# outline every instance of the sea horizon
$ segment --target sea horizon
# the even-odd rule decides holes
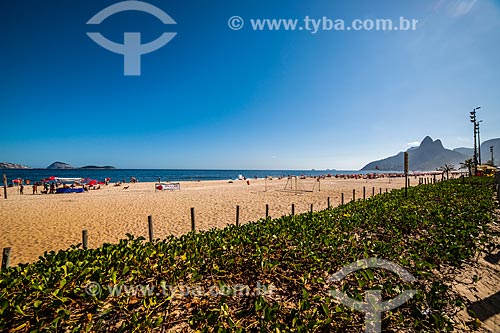
[[[305,170],[283,169],[264,169],[260,170],[252,169],[51,169],[34,168],[30,169],[4,169],[0,172],[6,175],[8,180],[17,179],[23,179],[33,181],[38,181],[52,176],[64,178],[78,178],[102,180],[106,178],[110,178],[111,182],[118,181],[129,181],[132,176],[141,182],[155,182],[159,179],[162,181],[190,181],[213,180],[233,180],[238,179],[240,175],[249,179],[254,178],[297,176],[309,176],[338,175],[398,173],[402,173],[404,171],[356,170],[313,169]]]

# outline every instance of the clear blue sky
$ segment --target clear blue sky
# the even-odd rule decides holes
[[[410,143],[421,140],[427,135],[441,139],[446,147],[472,146],[472,127],[468,120],[468,111],[481,105],[482,140],[500,136],[500,0],[419,0],[223,1],[147,0],[172,16],[178,25],[165,25],[149,14],[130,11],[111,16],[98,27],[90,27],[85,23],[99,11],[118,1],[100,0],[3,0],[0,5],[0,26],[2,33],[0,57],[0,108],[2,123],[0,134],[0,160],[44,168],[57,159],[78,166],[93,164],[133,168],[305,169],[315,168],[358,169],[366,163],[407,149]],[[253,31],[249,22],[252,18],[302,18],[308,15],[313,18],[354,19],[407,17],[420,20],[416,31],[357,32],[321,31],[314,35],[306,31]],[[161,50],[142,56],[142,76],[123,76],[123,56],[108,51],[95,44],[85,33],[97,30],[114,42],[122,43],[124,32],[141,32],[144,41],[154,40],[164,32],[177,32],[177,36]],[[229,29],[227,22],[232,15],[238,15],[248,22],[239,32]]]

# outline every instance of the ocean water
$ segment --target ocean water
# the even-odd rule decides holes
[[[21,178],[26,180],[37,181],[53,176],[64,178],[89,178],[101,181],[107,178],[111,178],[111,182],[124,181],[128,182],[132,176],[142,182],[157,182],[159,177],[163,181],[187,181],[210,180],[222,180],[237,179],[239,175],[249,178],[257,177],[262,178],[269,176],[275,177],[293,175],[298,176],[302,175],[311,176],[315,176],[331,174],[356,174],[375,173],[372,171],[368,172],[364,171],[312,170],[173,170],[139,169],[88,170],[58,170],[36,169],[21,170],[19,169],[8,169],[4,170],[0,170],[0,174],[5,174],[9,180]]]

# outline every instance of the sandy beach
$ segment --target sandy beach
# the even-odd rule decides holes
[[[290,181],[286,190],[287,178],[281,179],[275,178],[271,180],[257,179],[249,179],[250,185],[243,181],[219,181],[181,182],[181,191],[155,191],[154,183],[139,183],[116,186],[112,184],[84,193],[32,195],[32,186],[25,186],[24,195],[19,194],[18,188],[8,188],[8,200],[0,197],[0,248],[12,247],[11,265],[36,261],[46,251],[65,249],[72,245],[81,243],[82,230],[88,230],[89,247],[97,247],[105,243],[115,243],[126,237],[126,233],[147,237],[148,233],[147,216],[153,216],[155,238],[164,238],[169,235],[181,235],[191,231],[190,208],[195,207],[196,230],[206,230],[212,228],[221,228],[235,223],[236,205],[240,205],[240,223],[244,223],[265,217],[265,205],[269,204],[269,213],[273,218],[291,213],[291,203],[295,204],[295,213],[308,212],[312,203],[315,210],[326,209],[328,196],[332,206],[339,206],[343,192],[346,202],[352,199],[353,189],[356,190],[356,199],[362,198],[364,186],[367,197],[371,196],[374,188],[376,193],[404,186],[404,178],[346,179],[325,178],[319,182],[312,178],[297,181],[298,191],[290,191],[291,185],[295,190],[295,181]],[[412,184],[418,183],[412,178]]]

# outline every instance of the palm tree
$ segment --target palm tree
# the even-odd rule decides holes
[[[438,171],[442,171],[443,177],[444,179],[444,174],[446,174],[446,178],[449,179],[449,172],[450,172],[456,169],[455,168],[454,165],[449,164],[445,164],[445,165],[437,169]]]
[[[474,163],[472,158],[468,158],[470,159],[467,159],[463,162],[460,163],[461,166],[460,169],[468,169],[469,177],[472,177],[472,170],[474,166]]]

